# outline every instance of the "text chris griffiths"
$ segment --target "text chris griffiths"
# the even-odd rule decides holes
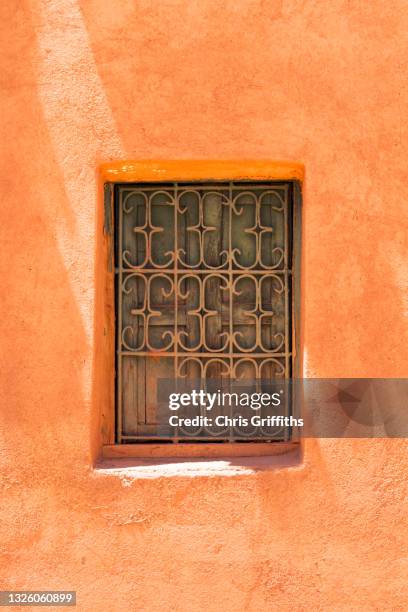
[[[199,415],[192,417],[181,417],[177,415],[170,416],[169,421],[170,426],[175,427],[210,427],[214,426],[223,427],[233,427],[244,428],[249,426],[256,427],[303,427],[303,419],[290,416],[276,415],[263,417],[258,414],[248,418],[241,415],[236,416],[222,415],[218,415],[214,418],[204,415]]]

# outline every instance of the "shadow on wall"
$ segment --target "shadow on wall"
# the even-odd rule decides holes
[[[78,169],[65,164],[62,154],[67,144],[65,138],[75,138],[78,125],[62,121],[66,109],[59,98],[51,75],[44,75],[37,36],[39,13],[30,21],[28,7],[32,3],[22,2],[17,5],[3,4],[4,23],[3,60],[5,94],[2,98],[3,151],[2,208],[7,227],[3,224],[2,292],[3,300],[3,374],[6,385],[7,409],[1,411],[1,424],[6,451],[2,456],[7,465],[1,468],[8,474],[20,469],[23,461],[28,486],[33,486],[30,476],[45,477],[53,470],[71,470],[77,460],[89,459],[89,425],[91,406],[89,367],[92,363],[91,346],[92,338],[93,238],[85,245],[80,241],[85,238],[78,228],[84,206],[89,223],[85,233],[91,237],[94,232],[94,195],[88,185],[92,204],[82,202],[82,191],[74,192]],[[60,119],[48,116],[44,91],[48,88],[55,107],[60,104]],[[61,141],[57,141],[53,129],[58,124]]]

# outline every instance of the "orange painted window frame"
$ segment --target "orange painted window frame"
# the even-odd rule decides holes
[[[99,326],[97,316],[97,341],[95,345],[96,373],[95,379],[96,395],[100,404],[100,436],[103,458],[133,457],[192,457],[253,456],[279,454],[292,450],[296,442],[249,442],[244,445],[226,442],[222,444],[207,443],[193,444],[144,443],[136,444],[115,444],[115,312],[113,255],[114,251],[114,215],[113,186],[117,183],[129,183],[211,181],[293,181],[298,187],[299,205],[295,207],[295,220],[294,267],[296,274],[295,300],[298,309],[300,302],[300,225],[300,209],[301,191],[304,179],[304,165],[297,162],[261,160],[203,160],[135,161],[129,160],[106,163],[100,167],[99,200],[105,202],[100,216],[97,266],[100,272],[103,306],[103,314]],[[300,312],[295,312],[293,345],[297,363],[295,376],[302,376],[302,365],[300,351]]]

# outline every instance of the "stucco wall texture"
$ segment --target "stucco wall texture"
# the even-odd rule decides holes
[[[305,374],[312,377],[407,376],[408,329],[407,318],[407,79],[408,5],[406,0],[268,0],[22,0],[1,3],[2,166],[1,181],[1,259],[2,397],[1,404],[0,589],[77,589],[79,611],[105,611],[408,610],[407,445],[405,440],[308,440],[303,447],[303,463],[294,467],[238,473],[214,468],[210,474],[168,476],[145,479],[93,468],[99,449],[98,396],[103,380],[95,364],[95,343],[103,331],[98,320],[103,298],[97,296],[101,262],[96,255],[102,201],[98,197],[98,164],[116,159],[284,159],[304,162],[302,340]]]

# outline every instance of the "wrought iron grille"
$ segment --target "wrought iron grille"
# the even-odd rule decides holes
[[[283,379],[292,377],[292,251],[293,183],[271,183],[215,182],[207,183],[128,184],[115,186],[117,366],[117,442],[126,443],[157,438],[156,411],[158,378],[205,378]]]

